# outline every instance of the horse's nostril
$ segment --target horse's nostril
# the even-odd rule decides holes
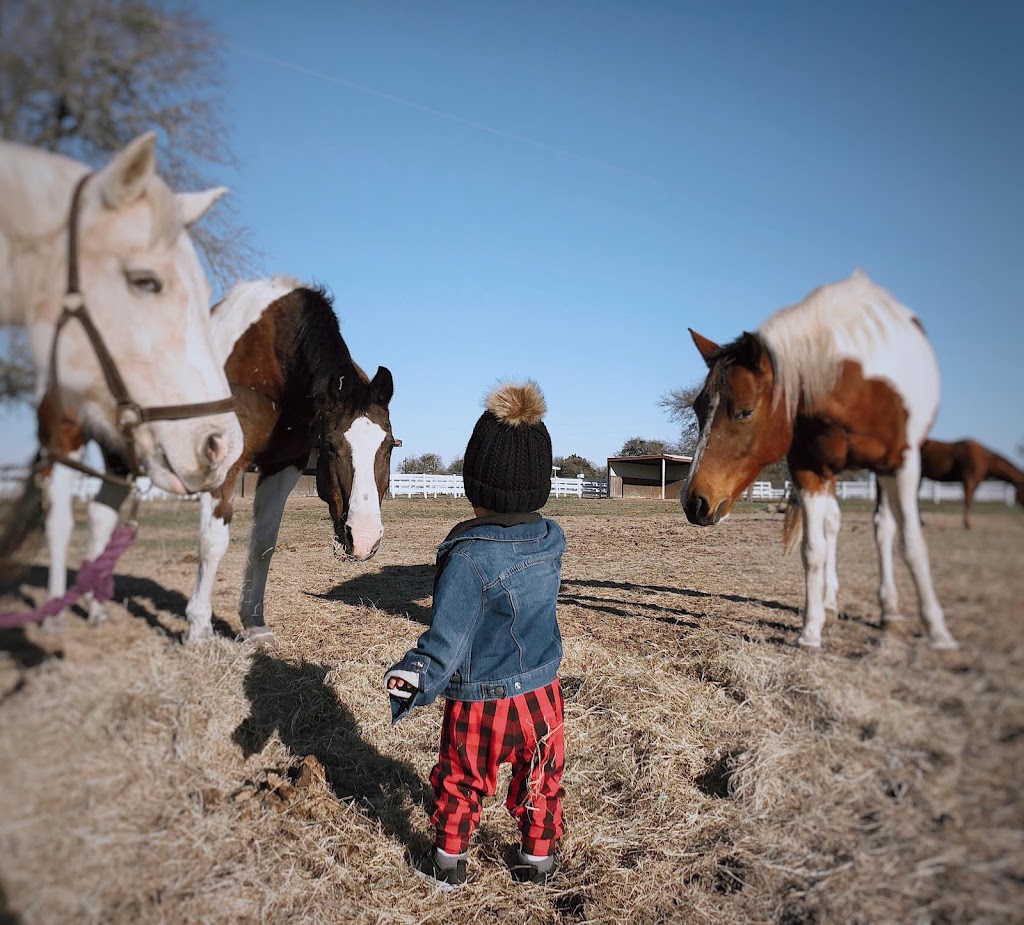
[[[223,436],[220,432],[214,432],[209,435],[206,440],[204,446],[204,454],[206,458],[211,465],[215,466],[222,462],[226,455],[226,442]]]

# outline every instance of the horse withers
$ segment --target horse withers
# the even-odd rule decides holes
[[[680,499],[689,522],[706,526],[720,522],[765,465],[787,457],[804,520],[802,551],[806,585],[806,603],[799,645],[818,648],[827,611],[838,613],[837,538],[841,519],[834,486],[839,472],[849,468],[868,468],[879,476],[875,529],[881,571],[879,595],[883,625],[902,620],[893,570],[893,546],[897,530],[903,535],[903,551],[918,592],[921,613],[933,648],[956,649],[935,593],[918,511],[919,450],[937,413],[940,385],[938,362],[917,317],[859,271],[846,280],[819,288],[799,303],[777,311],[754,333],[746,333],[723,347],[691,330],[690,334],[710,370],[694,405],[700,427],[699,441]]]
[[[215,355],[210,329],[208,283],[186,229],[224,193],[223,187],[199,193],[174,194],[156,172],[155,136],[151,133],[136,138],[95,174],[74,159],[0,140],[0,266],[0,324],[22,325],[29,331],[36,377],[40,435],[44,448],[58,451],[61,435],[71,432],[70,441],[93,438],[166,490],[185,494],[218,486],[241,449],[241,429],[228,401],[231,395],[223,367]]]
[[[212,636],[212,592],[216,569],[227,548],[236,482],[252,464],[260,469],[253,505],[253,522],[238,609],[248,638],[263,640],[273,638],[263,615],[266,583],[285,503],[316,448],[318,494],[327,503],[333,525],[335,553],[361,562],[374,556],[383,538],[381,504],[389,486],[391,452],[395,444],[388,411],[394,385],[390,370],[380,366],[372,380],[355,364],[342,337],[330,299],[321,291],[284,276],[238,284],[213,311],[217,347],[227,355],[226,372],[236,398],[244,439],[243,451],[218,490],[202,496],[199,565],[196,586],[186,610],[189,622],[188,641],[197,642]]]

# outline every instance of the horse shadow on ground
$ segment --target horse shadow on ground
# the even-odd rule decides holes
[[[376,572],[362,574],[340,583],[325,593],[304,592],[309,596],[358,606],[367,602],[388,615],[405,618],[426,626],[431,623],[431,609],[418,601],[432,599],[435,565],[388,565]]]
[[[330,667],[303,660],[295,664],[262,650],[255,652],[244,681],[244,690],[250,704],[250,715],[237,726],[232,737],[247,758],[261,751],[275,733],[296,759],[313,754],[326,770],[328,782],[337,799],[355,806],[381,824],[385,831],[415,854],[426,847],[426,839],[412,831],[407,795],[414,804],[429,807],[430,791],[410,764],[383,755],[362,737],[357,720],[325,681]]]
[[[707,614],[680,606],[667,606],[643,598],[644,594],[670,594],[692,599],[716,599],[757,606],[790,614],[798,619],[797,625],[792,625],[776,620],[760,618],[755,621],[757,626],[782,634],[760,640],[771,644],[790,647],[792,634],[799,629],[800,607],[780,601],[719,592],[709,592],[680,587],[640,584],[610,580],[563,579],[560,601],[630,619],[643,618],[696,629]],[[619,591],[632,592],[637,595],[636,603],[645,613],[640,614],[621,608],[628,602],[620,598],[595,596],[574,590],[578,588],[599,591]],[[837,619],[858,623],[869,628],[880,631],[880,624],[843,610]]]
[[[0,925],[20,925],[21,920],[17,913],[10,909],[8,905],[6,892],[1,882],[0,885]]]
[[[178,590],[169,588],[149,578],[124,574],[115,574],[114,596],[108,604],[117,604],[125,608],[130,615],[147,623],[151,628],[171,641],[183,643],[187,630],[184,625],[179,629],[170,628],[160,620],[160,611],[168,614],[174,619],[184,621],[188,598]],[[48,569],[43,566],[33,566],[26,570],[20,581],[21,587],[46,588],[48,581]],[[229,639],[238,639],[237,634],[226,621],[214,616],[212,620],[214,634]],[[18,599],[27,611],[35,606],[33,598],[19,589]],[[82,619],[88,617],[85,609],[78,605],[71,605],[67,612]],[[77,577],[77,570],[69,570],[68,581],[69,589]],[[0,650],[5,648],[0,633]]]

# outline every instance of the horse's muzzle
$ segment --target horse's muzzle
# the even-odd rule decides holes
[[[728,499],[724,499],[713,508],[707,498],[698,494],[692,494],[682,499],[682,505],[685,513],[690,523],[701,526],[709,526],[717,524],[728,510],[729,503]]]

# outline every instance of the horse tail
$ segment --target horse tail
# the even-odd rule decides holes
[[[790,552],[802,538],[803,529],[802,506],[799,500],[799,496],[794,492],[789,499],[785,512],[783,538],[785,552]]]
[[[43,491],[38,476],[38,470],[35,466],[24,482],[19,496],[7,504],[0,523],[0,588],[6,588],[19,578],[29,563],[25,560],[35,552],[35,547],[41,538],[45,512]],[[20,550],[22,555],[15,557]]]

